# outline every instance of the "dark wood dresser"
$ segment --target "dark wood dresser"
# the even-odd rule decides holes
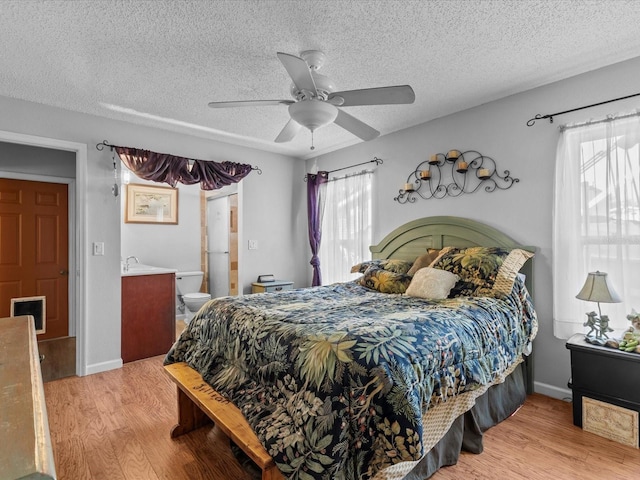
[[[637,415],[633,412],[640,412],[640,354],[624,352],[613,348],[592,345],[584,340],[584,334],[576,334],[567,341],[566,346],[570,351],[571,359],[571,379],[568,385],[573,393],[573,423],[577,426],[583,427],[584,411],[584,405],[589,405],[589,401],[603,402],[602,408],[606,409],[608,405],[615,406],[611,408],[620,418],[624,418],[626,408],[630,423],[635,416],[635,425],[628,425],[629,429],[634,427],[633,436],[638,437]],[[627,420],[619,428],[623,431],[626,426]],[[640,441],[637,437],[636,442]]]

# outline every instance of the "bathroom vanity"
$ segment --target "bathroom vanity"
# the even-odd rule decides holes
[[[121,279],[122,296],[121,317],[122,326],[121,335],[121,356],[124,363],[153,356],[166,354],[175,340],[175,316],[176,312],[175,289],[175,270],[136,264],[127,271],[123,271]]]

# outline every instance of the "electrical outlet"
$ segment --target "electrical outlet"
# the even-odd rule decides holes
[[[248,240],[248,249],[250,250],[254,250],[258,249],[258,241],[256,240]]]
[[[94,242],[93,245],[93,255],[96,256],[104,256],[104,242]]]

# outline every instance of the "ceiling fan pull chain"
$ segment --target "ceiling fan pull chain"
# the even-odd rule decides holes
[[[314,133],[312,129],[311,134],[311,145],[310,149],[313,150],[315,149],[314,144],[313,146],[314,138]]]

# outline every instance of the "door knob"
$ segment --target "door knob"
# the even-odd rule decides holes
[[[63,270],[65,269],[61,270],[60,271],[60,275],[68,275],[69,271],[68,273],[68,270]]]

